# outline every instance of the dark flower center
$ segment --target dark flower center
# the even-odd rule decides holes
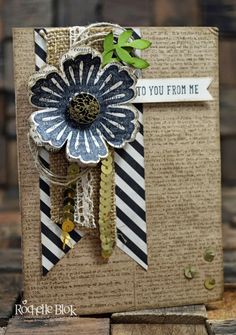
[[[100,111],[100,106],[98,100],[92,95],[88,93],[81,93],[79,94],[74,96],[70,102],[70,104],[68,108],[68,112],[71,119],[75,121],[79,124],[89,124],[93,122],[96,118]]]

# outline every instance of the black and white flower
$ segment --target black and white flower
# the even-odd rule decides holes
[[[108,155],[108,149],[107,144],[115,148],[121,148],[128,142],[134,140],[138,129],[138,112],[131,102],[135,95],[136,77],[131,74],[128,68],[116,63],[101,67],[101,54],[90,48],[78,48],[70,51],[62,57],[59,70],[55,67],[47,65],[31,77],[29,82],[30,98],[31,104],[41,109],[31,114],[30,123],[34,133],[36,133],[43,145],[59,150],[65,145],[68,160],[75,161],[85,164],[95,164]]]

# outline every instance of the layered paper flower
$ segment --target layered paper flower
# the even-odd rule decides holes
[[[42,109],[33,113],[30,118],[30,123],[34,134],[36,133],[42,144],[50,148],[60,150],[65,144],[67,159],[85,164],[95,164],[108,155],[107,144],[116,148],[120,148],[135,138],[138,128],[138,113],[135,107],[130,103],[135,96],[135,90],[136,78],[129,72],[129,68],[114,63],[101,68],[101,54],[90,48],[78,48],[70,51],[62,57],[59,70],[55,67],[48,65],[31,77],[29,82],[30,98],[31,105]]]

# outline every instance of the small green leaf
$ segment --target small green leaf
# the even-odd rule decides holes
[[[122,62],[133,66],[134,68],[143,69],[147,68],[150,64],[144,59],[139,58],[134,56],[133,49],[138,49],[142,50],[150,47],[151,43],[147,40],[142,39],[134,40],[128,42],[132,35],[133,31],[129,29],[123,32],[119,35],[117,43],[114,43],[114,36],[112,32],[105,36],[103,44],[104,50],[102,54],[103,58],[103,66],[113,62]]]
[[[132,66],[139,69],[143,69],[147,68],[150,64],[145,60],[141,58],[133,57],[133,61]]]
[[[118,45],[121,46],[127,42],[132,35],[133,31],[131,30],[127,30],[125,31],[119,35],[118,40]]]
[[[115,50],[118,57],[119,57],[121,61],[123,61],[128,64],[132,65],[133,63],[133,57],[124,49],[118,46],[117,45]]]
[[[124,49],[128,52],[131,53],[133,50],[133,48],[131,47],[121,47]]]
[[[107,37],[105,37],[103,45],[104,51],[108,52],[109,51],[115,48],[114,47],[113,41],[114,39],[113,32],[111,32],[107,35],[105,36]]]
[[[104,66],[110,62],[112,58],[113,54],[113,50],[111,50],[107,52],[104,51],[102,55],[103,57],[103,64],[102,62],[103,66]]]
[[[113,57],[112,59],[111,57],[110,63],[119,62],[119,59],[117,57]]]
[[[125,45],[128,47],[133,47],[133,48],[142,50],[147,48],[151,46],[151,42],[147,40],[142,39],[139,39],[135,40]]]

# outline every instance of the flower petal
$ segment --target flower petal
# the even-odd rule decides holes
[[[101,55],[94,50],[90,48],[79,48],[71,50],[66,54],[62,57],[61,65],[63,72],[64,72],[69,84],[75,88],[75,85],[78,91],[78,87],[83,87],[87,90],[89,87],[94,85],[94,81],[96,77],[101,64]]]
[[[65,98],[68,87],[64,80],[55,67],[47,65],[43,69],[37,72],[37,73],[30,77],[29,84],[30,96],[30,100],[31,104],[37,107],[50,108],[57,107],[65,102]]]
[[[108,150],[106,145],[99,131],[97,131],[95,127],[90,129],[74,129],[71,137],[67,144],[66,150],[67,156],[70,161],[79,161],[83,164],[89,165],[96,164],[100,161],[101,158],[105,158],[108,154]]]
[[[121,66],[117,64],[113,64],[105,67],[100,77],[95,86],[95,88],[98,92],[98,97],[101,102],[106,105],[110,104],[114,105],[115,104],[126,103],[135,97],[136,91],[135,86],[136,82],[136,78],[131,75],[126,68]]]
[[[111,106],[104,112],[102,114],[99,120],[99,129],[107,142],[113,147],[120,148],[124,146],[126,142],[134,141],[139,126],[138,119],[138,111],[133,105],[129,104],[130,105],[115,106]]]
[[[71,132],[71,129],[67,123],[65,119],[64,115],[60,110],[56,109],[47,109],[45,110],[37,111],[31,114],[30,121],[31,125],[34,125],[35,130],[40,137],[43,143],[47,143],[54,148],[61,148],[69,137]]]

